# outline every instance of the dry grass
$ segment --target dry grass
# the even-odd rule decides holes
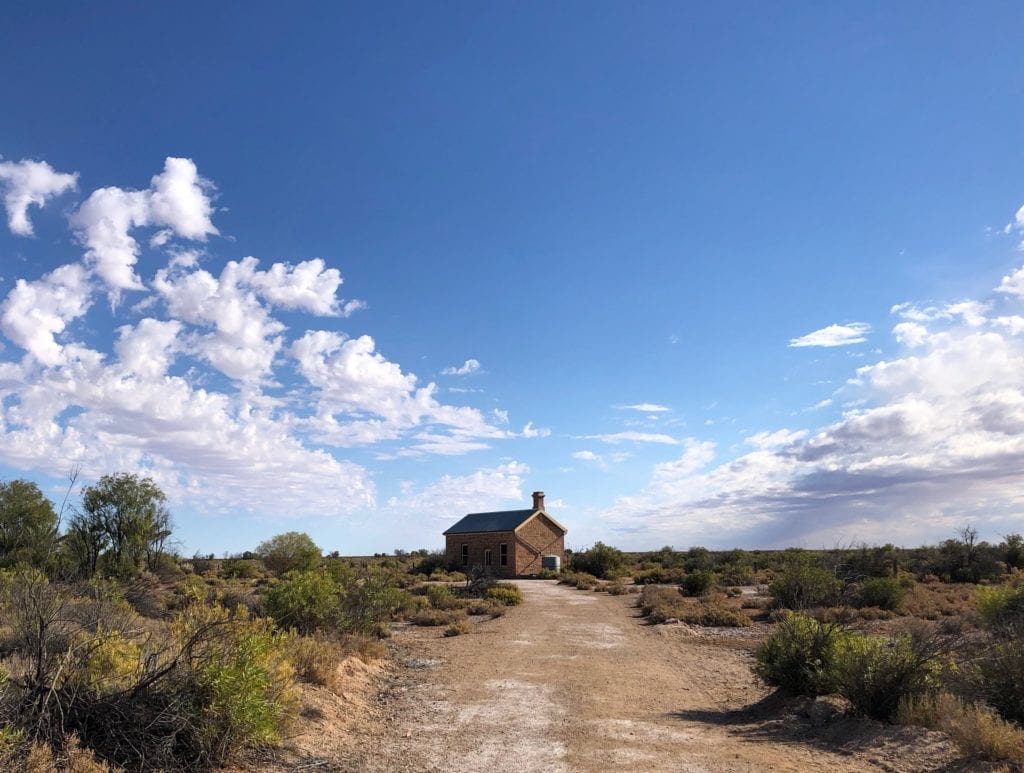
[[[916,583],[907,593],[901,601],[897,610],[897,614],[933,621],[948,617],[959,617],[972,620],[975,616],[974,592],[976,585],[948,584],[934,581]]]
[[[901,703],[896,719],[902,724],[919,725],[947,733],[965,756],[974,759],[1024,764],[1024,730],[1017,726],[1000,718],[993,710],[983,705],[967,703],[946,691]]]
[[[651,623],[658,624],[673,619],[680,620],[687,612],[689,606],[676,587],[647,585],[642,592],[639,604],[644,615],[649,618]]]
[[[449,625],[454,623],[465,615],[461,610],[457,611],[432,609],[426,609],[414,613],[408,620],[415,625],[422,626],[434,626]]]
[[[493,619],[505,615],[505,605],[499,602],[492,600],[477,599],[470,601],[466,608],[467,615],[486,615]]]
[[[446,637],[453,637],[470,633],[471,627],[469,621],[464,618],[455,621],[446,628],[443,634]]]

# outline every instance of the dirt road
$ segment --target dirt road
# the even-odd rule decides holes
[[[811,730],[809,722],[781,716],[765,689],[754,682],[749,669],[750,650],[733,640],[695,637],[678,626],[650,626],[637,616],[635,596],[617,597],[571,589],[548,580],[519,583],[527,601],[503,617],[475,625],[472,634],[444,640],[435,629],[408,629],[395,636],[400,667],[392,682],[388,726],[368,739],[351,765],[369,771],[611,771],[778,771],[951,770],[948,745],[924,731],[881,729],[873,723],[848,723],[842,728]]]

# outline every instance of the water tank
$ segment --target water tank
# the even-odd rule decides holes
[[[556,572],[560,571],[560,556],[556,555],[543,555],[541,563],[542,569]]]

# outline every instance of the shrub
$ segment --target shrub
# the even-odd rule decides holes
[[[996,709],[1005,719],[1024,724],[1024,642],[1018,636],[994,642],[978,659],[969,676],[975,687],[989,705]]]
[[[966,703],[960,698],[947,692],[939,692],[908,699],[900,703],[896,720],[902,724],[918,725],[947,733],[965,756],[999,762],[1013,762],[1019,765],[1024,761],[1024,730],[1002,719],[991,709],[982,705]]]
[[[1016,587],[1005,586],[999,587],[979,588],[976,593],[977,610],[983,624],[988,628],[998,633],[1009,633],[1024,629],[1024,585]]]
[[[289,657],[295,669],[296,676],[303,681],[315,685],[333,687],[336,683],[338,665],[343,656],[340,644],[321,636],[309,636],[293,635],[288,645]]]
[[[685,622],[694,625],[713,627],[746,627],[752,625],[751,619],[743,612],[731,609],[719,603],[708,600],[702,600],[695,608],[691,606],[683,615],[681,619]]]
[[[640,599],[640,606],[643,615],[649,618],[650,622],[656,624],[663,623],[670,619],[680,619],[687,613],[689,606],[680,595],[676,589],[662,586],[649,585],[644,587]]]
[[[275,629],[272,622],[266,619],[249,620],[244,611],[231,616],[222,606],[192,607],[175,622],[173,628],[189,661],[190,678],[198,696],[196,726],[199,744],[204,757],[215,763],[224,762],[245,746],[275,746],[280,742],[284,729],[298,710],[298,694],[294,688],[294,670],[286,655],[288,637]]]
[[[347,633],[372,634],[382,637],[389,636],[388,623],[398,614],[413,607],[413,596],[406,591],[395,586],[391,577],[378,573],[363,577],[344,588],[345,593],[339,611],[339,629]]]
[[[876,607],[887,610],[896,610],[907,593],[908,589],[903,586],[898,579],[890,577],[872,577],[865,580],[860,584],[854,604],[859,607]]]
[[[597,578],[590,574],[583,572],[570,572],[562,574],[558,584],[565,584],[583,590],[589,590],[593,588],[597,585]]]
[[[703,570],[698,570],[689,573],[684,578],[680,587],[680,592],[688,596],[702,596],[707,594],[719,583],[719,576],[711,571]]]
[[[829,570],[810,564],[808,560],[801,558],[791,561],[781,574],[772,581],[769,587],[769,592],[773,597],[777,606],[797,611],[822,606],[833,606],[838,602],[843,585]]]
[[[466,610],[467,614],[472,615],[487,615],[493,619],[505,615],[505,605],[499,601],[491,600],[473,600],[467,605]]]
[[[851,637],[851,633],[838,624],[820,622],[804,614],[793,613],[785,616],[776,629],[758,648],[755,654],[755,673],[767,683],[795,694],[815,696],[836,692],[840,684],[836,663],[840,653]]]
[[[606,589],[609,594],[613,596],[627,595],[633,591],[620,580],[616,580],[610,583],[609,583]]]
[[[425,590],[426,597],[429,599],[431,606],[435,609],[445,610],[456,609],[462,606],[460,600],[453,595],[449,587],[445,585],[428,585]]]
[[[886,721],[894,719],[901,702],[919,696],[936,687],[939,668],[937,658],[940,653],[935,637],[919,633],[897,635],[888,638],[854,635],[848,637],[836,652],[835,663],[841,694],[850,701],[855,711],[872,718]]]
[[[433,609],[431,608],[414,613],[409,619],[414,625],[423,626],[436,626],[445,625],[453,623],[463,615],[454,611]]]
[[[635,573],[633,579],[634,583],[638,585],[655,584],[677,584],[682,581],[684,574],[682,570],[678,568],[667,568],[660,566],[644,570]]]
[[[282,581],[267,589],[264,600],[267,611],[282,628],[295,628],[300,634],[311,634],[318,630],[333,628],[337,622],[339,604],[342,597],[342,590],[328,574],[322,571],[290,572]]]
[[[521,604],[524,600],[521,592],[517,586],[513,585],[499,585],[489,589],[486,594],[486,598],[494,600],[499,602],[506,606],[515,606]]]
[[[302,571],[315,569],[320,564],[321,550],[306,533],[292,531],[278,535],[260,544],[255,551],[270,571],[281,574],[291,571]]]
[[[586,573],[602,579],[612,579],[621,575],[625,557],[621,551],[597,541],[590,549],[573,554],[571,561],[571,567],[573,571]]]
[[[247,559],[234,559],[223,562],[222,568],[224,575],[230,578],[251,580],[259,577],[261,573],[261,568],[255,560]]]
[[[452,637],[470,633],[471,627],[469,621],[464,618],[452,622],[445,630],[443,634],[446,637]]]

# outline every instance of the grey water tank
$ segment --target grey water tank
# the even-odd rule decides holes
[[[543,555],[541,564],[543,569],[557,572],[560,571],[560,556],[556,555]]]

